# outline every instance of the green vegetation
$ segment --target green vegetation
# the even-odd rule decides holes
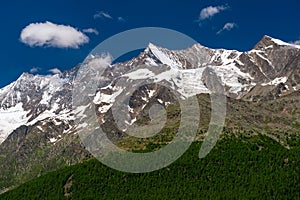
[[[186,153],[173,164],[163,169],[154,172],[142,174],[130,174],[121,172],[108,168],[96,160],[92,160],[56,171],[47,174],[24,184],[15,189],[3,194],[0,199],[92,199],[300,199],[300,159],[299,155],[300,151],[299,145],[289,150],[270,138],[260,135],[250,137],[246,136],[233,137],[235,136],[227,136],[219,141],[217,145],[208,156],[203,159],[199,160],[198,155],[201,143],[194,143]],[[157,145],[148,145],[147,148],[157,148]]]
[[[78,163],[89,157],[89,153],[82,148],[80,142],[76,135],[67,133],[62,141],[54,145],[48,139],[52,137],[57,137],[70,125],[63,123],[56,125],[52,122],[48,122],[43,125],[43,122],[39,122],[34,126],[22,126],[15,130],[0,146],[0,190],[22,184],[23,183],[45,174],[51,171],[59,169],[72,164]],[[38,126],[43,126],[44,132],[39,129]]]

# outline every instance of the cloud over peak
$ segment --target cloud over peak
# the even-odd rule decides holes
[[[297,40],[289,43],[296,45],[300,45],[300,40]]]
[[[222,29],[221,29],[216,33],[219,34],[220,34],[224,31],[230,31],[232,29],[237,27],[237,24],[232,22],[229,22],[225,24]]]
[[[75,28],[68,25],[59,25],[51,22],[47,21],[43,23],[32,23],[25,27],[21,32],[20,41],[32,47],[45,47],[68,48],[79,48],[79,46],[85,44],[89,42],[89,38],[83,33]]]
[[[61,74],[62,73],[60,69],[56,68],[52,68],[54,69],[47,70],[53,74]]]
[[[219,13],[222,11],[223,11],[229,8],[230,7],[226,6],[222,5],[223,6],[209,6],[205,8],[203,8],[200,12],[199,16],[199,20],[204,20],[210,18]]]
[[[33,67],[29,70],[31,74],[32,73],[36,73],[42,69],[38,67]]]

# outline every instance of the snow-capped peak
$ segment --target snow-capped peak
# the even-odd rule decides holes
[[[72,76],[63,77],[60,75],[35,75],[27,73],[23,73],[18,79],[9,85],[1,89],[0,90],[0,143],[15,129],[22,125],[31,125],[38,121],[51,117],[58,117],[62,114],[65,114],[71,111],[71,105],[69,101],[70,97],[71,85]]]
[[[149,49],[155,56],[160,62],[171,67],[171,68],[178,69],[182,68],[182,66],[178,61],[177,63],[176,59],[172,59],[172,55],[171,55],[169,50],[153,45],[155,44],[149,43],[148,47]]]
[[[274,44],[276,46],[285,46],[287,47],[300,49],[300,45],[298,45],[282,41],[282,40],[274,38],[270,36],[266,35],[264,35],[262,39],[256,44],[254,48],[255,50],[259,50],[273,48]]]
[[[281,46],[288,46],[300,49],[300,45],[297,45],[285,42],[281,40],[272,38],[272,41],[277,44]]]
[[[292,48],[280,48],[280,46],[290,46],[300,48],[300,46],[290,44],[269,36],[265,36],[255,47],[252,51],[246,52],[240,52],[233,50],[217,49],[213,49],[197,44],[183,50],[171,50],[157,46],[152,43],[137,57],[124,63],[116,63],[104,73],[108,76],[103,78],[100,82],[109,85],[119,78],[124,77],[131,81],[139,79],[146,79],[151,80],[155,83],[163,82],[176,91],[183,97],[188,97],[200,93],[210,93],[207,82],[210,80],[210,71],[217,75],[220,79],[228,95],[234,95],[234,97],[242,97],[248,93],[254,86],[263,87],[269,85],[273,87],[280,86],[282,82],[287,86],[293,86],[290,74],[295,73],[289,63],[296,63],[295,60],[299,54],[298,49]],[[64,116],[67,120],[72,106],[72,85],[78,69],[83,66],[87,70],[96,70],[93,64],[96,59],[100,59],[98,55],[90,55],[84,62],[71,70],[58,75],[34,75],[27,73],[23,73],[16,81],[1,89],[0,90],[0,142],[8,136],[10,132],[20,125],[31,125],[38,120],[43,120],[48,117],[54,117]],[[121,90],[123,88],[112,88],[110,93],[98,93],[99,102],[104,104],[99,111],[103,112],[108,110]],[[140,64],[145,64],[151,67],[148,69],[139,69]],[[161,71],[161,67],[166,67],[167,71]],[[98,89],[105,89],[100,86]],[[283,54],[287,56],[280,56]]]

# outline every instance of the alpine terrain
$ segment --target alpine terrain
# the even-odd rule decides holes
[[[113,64],[108,67],[99,81],[99,86],[91,96],[91,101],[77,107],[72,106],[72,92],[78,69],[88,69],[99,62],[103,62],[103,57],[99,55],[91,55],[82,63],[71,69],[60,74],[52,75],[36,75],[24,73],[15,81],[0,90],[0,190],[4,192],[29,180],[54,170],[79,163],[93,158],[81,143],[77,132],[78,128],[84,129],[86,124],[74,123],[74,120],[82,115],[87,107],[95,105],[96,111],[100,125],[114,143],[129,151],[144,151],[152,144],[154,150],[168,143],[173,137],[178,127],[180,111],[176,97],[170,90],[174,90],[183,99],[197,95],[200,108],[200,122],[197,134],[197,140],[202,141],[207,131],[211,112],[210,95],[214,89],[210,82],[212,75],[219,80],[223,87],[227,100],[227,112],[225,126],[221,138],[226,135],[255,137],[259,134],[266,136],[288,150],[292,150],[299,143],[300,133],[300,46],[290,44],[265,35],[250,51],[240,52],[235,50],[213,49],[197,44],[182,50],[171,50],[149,43],[148,47],[136,57],[126,62]],[[161,132],[153,137],[137,139],[125,133],[127,126],[132,124],[145,125],[150,124],[149,109],[154,103],[166,108],[167,121]],[[112,107],[121,93],[130,89],[127,84],[117,84],[121,82],[130,83],[140,79],[152,80],[152,84],[144,85],[135,90],[129,100],[128,107],[128,118],[124,123],[124,127],[117,125],[113,117]],[[146,65],[148,68],[139,68]],[[164,83],[165,87],[158,83]]]

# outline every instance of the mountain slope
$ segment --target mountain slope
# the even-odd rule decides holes
[[[10,186],[18,184],[51,170],[80,162],[90,157],[89,153],[81,145],[76,129],[80,124],[73,123],[76,116],[83,113],[88,105],[95,103],[100,124],[107,132],[111,139],[121,146],[124,141],[130,142],[122,147],[129,150],[141,150],[148,144],[158,141],[165,145],[172,138],[178,127],[179,108],[176,99],[170,90],[175,90],[180,97],[185,98],[197,95],[201,109],[201,120],[197,138],[202,139],[206,133],[210,117],[210,102],[209,95],[212,91],[210,85],[211,73],[216,75],[225,89],[228,103],[227,108],[226,129],[228,133],[247,134],[255,135],[259,132],[264,134],[279,142],[288,149],[293,147],[293,140],[299,138],[299,108],[300,58],[300,50],[299,46],[289,44],[265,35],[261,41],[256,44],[253,49],[247,52],[239,52],[234,50],[212,49],[196,44],[184,50],[170,50],[150,44],[139,56],[123,63],[117,63],[107,68],[100,78],[98,87],[88,103],[72,109],[72,93],[78,69],[89,69],[100,63],[101,57],[90,55],[85,61],[74,68],[61,74],[43,76],[24,73],[14,82],[0,90],[0,168],[2,173],[0,177],[0,188],[4,189]],[[154,104],[159,104],[167,109],[168,122],[161,135],[141,142],[126,137],[125,130],[117,126],[112,117],[112,106],[120,94],[127,89],[126,84],[117,85],[121,77],[125,81],[133,82],[140,79],[152,80],[152,83],[139,88],[130,98],[128,110],[130,114],[127,124],[149,124],[149,108]],[[166,86],[162,88],[161,81]],[[146,69],[139,66],[145,65]]]
[[[240,98],[250,100],[255,97],[260,98],[273,94],[273,98],[298,90],[300,57],[300,47],[296,45],[292,45],[270,37],[265,35],[261,41],[257,43],[251,51],[245,52],[239,52],[234,50],[212,49],[196,44],[188,49],[172,51],[164,48],[158,47],[150,43],[147,49],[137,57],[125,63],[118,63],[107,69],[103,77],[107,78],[106,82],[103,87],[107,87],[122,74],[130,80],[143,78],[154,79],[157,83],[162,80],[165,80],[171,84],[176,83],[171,87],[175,90],[180,91],[183,96],[189,96],[201,93],[210,93],[207,83],[210,74],[206,71],[213,71],[221,80],[227,91],[228,97]],[[50,117],[63,119],[69,121],[74,119],[72,111],[72,93],[73,81],[80,66],[97,64],[97,57],[93,56],[87,59],[84,63],[60,75],[49,75],[45,76],[28,74],[26,73],[22,74],[18,80],[5,87],[0,90],[0,142],[3,142],[10,133],[21,125],[31,125]],[[157,70],[163,66],[165,66],[162,71],[165,73],[149,76],[149,69]],[[137,67],[142,64],[149,66],[148,71],[142,71]],[[94,100],[98,102],[102,100]]]
[[[223,138],[206,158],[202,159],[198,159],[198,153],[201,143],[194,143],[188,151],[179,159],[174,163],[166,168],[154,172],[141,174],[130,174],[114,170],[105,166],[96,160],[92,160],[56,171],[28,182],[21,186],[0,196],[0,199],[69,199],[179,199],[285,199],[298,199],[300,190],[299,163],[299,148],[290,151],[284,148],[274,141],[265,136],[258,135],[251,137],[247,136],[239,137],[231,137]]]

